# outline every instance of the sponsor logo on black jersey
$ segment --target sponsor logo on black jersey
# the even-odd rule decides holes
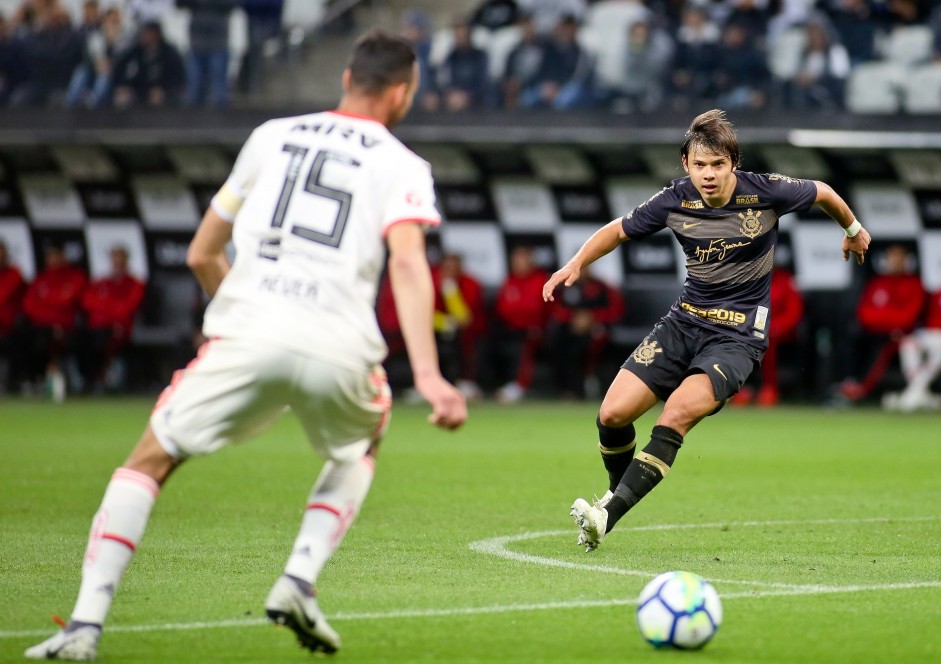
[[[758,194],[748,194],[746,195],[740,195],[735,197],[735,205],[759,205],[759,198]]]
[[[769,181],[782,181],[787,182],[793,184],[799,184],[803,182],[803,179],[793,178],[785,175],[774,173],[769,175]]]
[[[759,219],[763,211],[754,212],[750,207],[746,213],[739,213],[739,217],[743,220],[740,229],[741,235],[753,239],[762,233],[762,225]]]
[[[687,209],[704,209],[704,202],[701,200],[696,200],[692,201],[682,200],[681,203],[681,207]]]

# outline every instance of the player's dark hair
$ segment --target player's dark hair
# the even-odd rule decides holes
[[[681,148],[681,155],[687,158],[690,152],[697,149],[707,153],[719,155],[728,155],[734,167],[740,167],[741,155],[736,133],[731,122],[727,120],[724,110],[714,109],[696,116],[686,133],[684,142]]]
[[[414,51],[409,43],[401,38],[379,29],[373,29],[361,36],[356,42],[348,66],[352,86],[362,93],[369,95],[376,95],[391,86],[411,82],[413,75],[413,66],[416,59]]]

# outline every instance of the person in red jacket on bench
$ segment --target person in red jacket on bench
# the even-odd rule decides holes
[[[901,340],[899,352],[902,369],[907,382],[905,389],[900,393],[887,393],[883,400],[883,406],[888,409],[908,412],[920,409],[941,409],[941,395],[930,392],[931,385],[941,372],[941,290],[930,293],[923,325]]]
[[[86,316],[86,326],[77,345],[79,366],[85,381],[85,387],[94,392],[118,388],[123,384],[120,356],[130,340],[135,316],[141,305],[145,294],[145,284],[128,272],[129,258],[128,250],[122,246],[115,246],[110,251],[111,271],[109,275],[91,282],[82,296],[81,307]]]
[[[45,373],[53,399],[59,402],[65,398],[66,382],[64,370],[65,358],[72,346],[72,338],[82,297],[87,281],[84,270],[68,262],[62,244],[50,243],[44,249],[44,268],[27,288],[24,300],[24,312],[27,320],[23,333],[23,348],[29,359],[29,378],[33,379]]]
[[[925,301],[925,292],[919,276],[914,273],[911,265],[912,255],[903,244],[893,244],[885,250],[883,273],[875,276],[866,283],[857,307],[858,332],[855,357],[860,372],[865,371],[861,378],[849,378],[841,384],[842,395],[851,401],[857,401],[870,395],[881,380],[898,350],[901,339],[913,330],[919,321]],[[874,356],[875,360],[865,361]]]
[[[610,338],[610,327],[621,319],[624,313],[624,302],[619,291],[591,274],[590,267],[582,271],[581,280],[564,291],[554,302],[550,309],[550,342],[558,390],[563,395],[581,399],[589,396],[596,398],[600,396],[600,382],[597,376],[598,365]]]
[[[756,395],[752,387],[746,386],[731,400],[734,405],[744,405],[755,401],[759,406],[770,407],[776,405],[780,399],[778,375],[778,352],[781,344],[795,341],[804,315],[804,302],[793,275],[786,267],[775,267],[772,273],[771,288],[771,309],[772,313],[768,338],[768,347],[757,373],[761,385]]]
[[[537,350],[541,347],[545,339],[548,309],[542,301],[542,287],[549,275],[535,264],[532,247],[520,245],[514,248],[510,255],[510,273],[498,291],[496,302],[496,315],[494,341],[495,360],[510,380],[497,391],[496,398],[500,403],[512,403],[520,400],[529,388],[534,375]]]

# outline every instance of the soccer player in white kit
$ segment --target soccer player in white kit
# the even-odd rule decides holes
[[[401,144],[388,130],[408,113],[419,78],[414,53],[404,40],[374,30],[358,40],[343,78],[344,94],[336,111],[272,120],[256,128],[244,146],[228,180],[214,198],[189,248],[188,263],[211,299],[203,326],[208,340],[188,367],[177,374],[158,400],[144,434],[124,465],[115,471],[91,527],[78,598],[69,622],[62,630],[24,653],[29,659],[94,660],[102,628],[116,588],[140,540],[159,490],[174,469],[189,457],[205,455],[260,432],[290,408],[300,420],[313,448],[327,460],[307,501],[307,509],[286,567],[265,601],[270,620],[292,628],[303,646],[315,652],[334,653],[342,643],[317,606],[314,589],[318,574],[343,537],[364,500],[373,478],[377,446],[388,422],[392,398],[381,365],[387,351],[372,309],[387,247],[388,268],[417,389],[431,405],[430,423],[445,429],[458,428],[468,416],[463,396],[440,375],[433,331],[433,287],[424,242],[426,227],[438,224],[430,166]],[[236,257],[230,266],[225,246],[233,242]]]

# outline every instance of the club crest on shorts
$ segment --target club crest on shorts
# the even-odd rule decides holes
[[[763,211],[754,212],[750,207],[745,213],[738,213],[742,221],[739,231],[743,236],[753,239],[762,233],[762,225],[759,219]]]
[[[657,353],[662,353],[662,349],[657,347],[658,341],[649,342],[646,338],[641,345],[634,350],[631,357],[636,363],[648,366],[654,362]]]

